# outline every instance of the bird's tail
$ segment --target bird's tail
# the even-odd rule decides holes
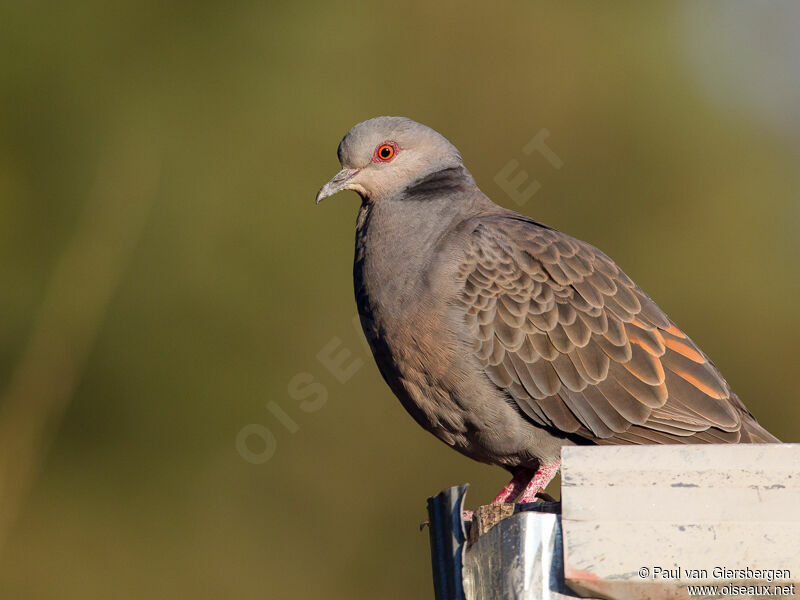
[[[770,433],[759,424],[754,416],[749,411],[741,401],[736,394],[731,394],[730,401],[739,411],[741,415],[742,423],[739,443],[782,443],[779,439]]]
[[[740,443],[780,443],[780,440],[775,436],[770,433],[759,424],[753,417],[747,419],[743,419]]]

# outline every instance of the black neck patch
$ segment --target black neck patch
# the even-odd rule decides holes
[[[474,186],[474,181],[468,171],[462,166],[457,166],[444,169],[427,174],[411,183],[404,189],[403,194],[409,200],[416,200],[420,201],[430,199],[431,196]]]

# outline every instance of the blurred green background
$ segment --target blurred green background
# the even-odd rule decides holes
[[[0,446],[0,594],[4,598],[432,598],[427,533],[418,533],[427,497],[450,485],[472,481],[468,504],[486,503],[505,482],[505,472],[462,458],[415,425],[384,385],[356,327],[351,275],[356,195],[345,193],[315,207],[314,192],[338,170],[335,146],[352,124],[380,114],[405,115],[438,129],[458,146],[483,191],[500,202],[604,248],[704,348],[763,425],[785,440],[798,440],[800,410],[796,393],[800,240],[800,106],[798,5],[789,2],[631,3],[273,3],[139,2],[3,2],[0,8]],[[510,159],[542,188],[519,208],[494,180]],[[542,129],[564,166],[556,170],[540,155],[525,156],[520,148]],[[343,383],[316,357],[323,350],[350,353],[353,376]]]

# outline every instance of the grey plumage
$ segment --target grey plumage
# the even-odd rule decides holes
[[[338,145],[342,172],[320,190],[317,201],[342,189],[356,190],[363,199],[357,222],[354,274],[355,294],[363,328],[384,379],[416,421],[447,444],[477,460],[515,470],[536,468],[557,461],[561,445],[579,443],[607,444],[757,442],[778,441],[756,422],[709,359],[612,260],[591,245],[495,204],[479,190],[454,146],[434,130],[404,118],[381,117],[356,125]]]

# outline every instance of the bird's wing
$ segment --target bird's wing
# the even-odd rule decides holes
[[[759,428],[711,361],[613,261],[593,246],[521,216],[497,215],[480,218],[472,231],[468,252],[458,271],[464,282],[460,298],[467,326],[467,339],[490,381],[506,392],[532,422],[601,443],[712,443],[746,441],[749,422]]]

